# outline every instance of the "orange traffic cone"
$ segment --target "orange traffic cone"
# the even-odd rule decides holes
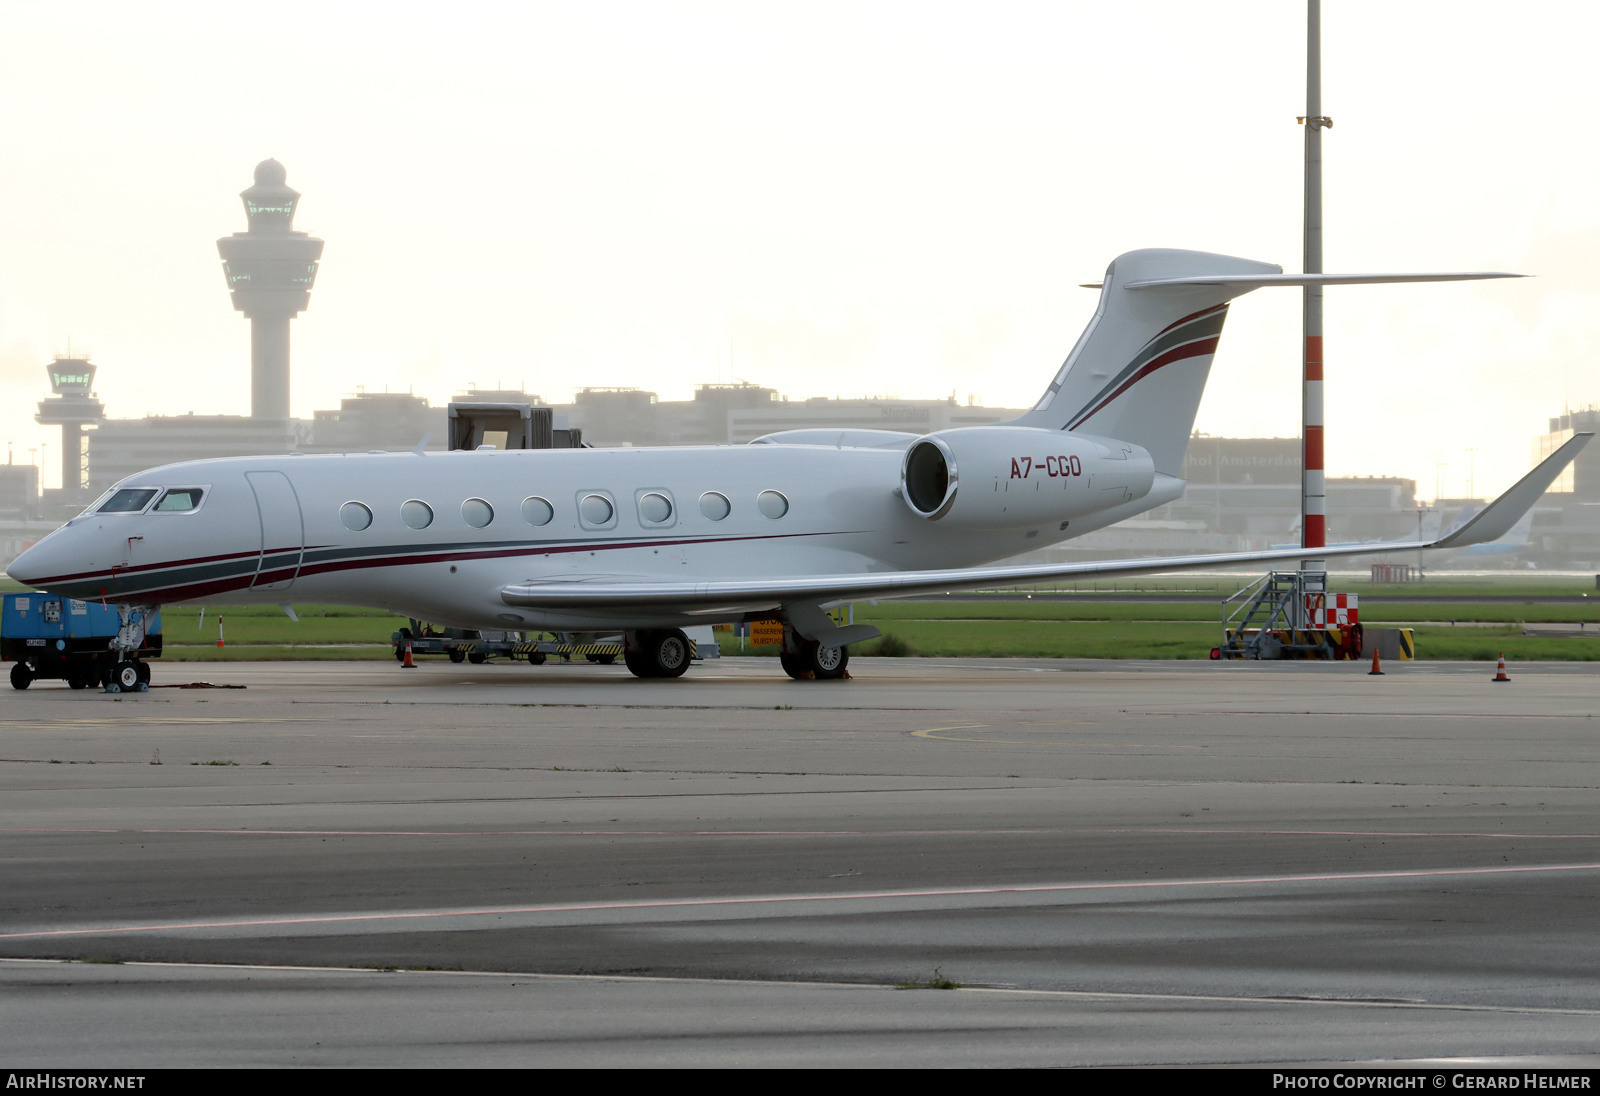
[[[1491,679],[1494,682],[1509,682],[1510,680],[1507,671],[1505,659],[1502,651],[1499,656],[1496,675]]]
[[[1377,675],[1381,676],[1385,673],[1381,668],[1378,648],[1374,647],[1373,656],[1369,676]]]
[[[412,653],[412,645],[411,641],[408,637],[404,642],[404,655],[401,668],[416,668]]]

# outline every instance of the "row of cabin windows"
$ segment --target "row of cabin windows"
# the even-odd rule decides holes
[[[577,511],[582,527],[594,529],[608,528],[615,524],[616,508],[612,497],[600,492],[589,492],[578,497]],[[676,516],[675,502],[666,492],[648,490],[637,498],[639,520],[646,526],[663,526]],[[555,506],[544,497],[530,496],[522,501],[520,509],[523,520],[530,526],[539,527],[550,524],[555,516]],[[433,508],[423,500],[411,499],[400,506],[400,518],[407,527],[417,530],[427,529],[436,520]],[[495,510],[486,500],[470,497],[461,506],[461,518],[473,528],[485,528],[495,520]],[[339,512],[342,523],[351,531],[363,531],[372,525],[373,512],[366,504],[353,500],[343,504]],[[703,516],[713,521],[722,521],[732,513],[732,501],[721,492],[709,491],[700,496],[699,507]],[[758,512],[770,519],[779,519],[787,514],[790,503],[784,494],[775,490],[764,490],[756,498]]]

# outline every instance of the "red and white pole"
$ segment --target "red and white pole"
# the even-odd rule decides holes
[[[1326,547],[1326,481],[1324,457],[1324,418],[1323,289],[1319,286],[1304,287],[1302,419],[1303,466],[1302,489],[1302,548],[1308,552]],[[1307,79],[1307,103],[1305,120],[1304,272],[1323,273],[1322,227],[1321,131],[1332,124],[1322,113],[1320,98],[1320,0],[1308,0]],[[1306,558],[1301,561],[1302,572],[1326,572],[1324,559]]]

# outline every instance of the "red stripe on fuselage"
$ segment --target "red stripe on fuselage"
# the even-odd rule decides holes
[[[372,569],[448,562],[669,546],[722,544],[758,540],[791,539],[797,537],[845,535],[852,531],[755,535],[595,544],[586,543],[531,547],[473,549],[387,556],[366,556],[301,565],[295,577],[351,570]],[[209,595],[249,589],[259,582],[263,584],[282,580],[253,573],[170,587],[159,587],[126,593],[127,598],[151,599],[154,603],[187,600]],[[72,577],[79,581],[101,580],[111,583],[128,575],[127,569],[114,571],[85,573]],[[151,569],[171,569],[230,557],[197,557],[196,559],[149,565]],[[102,587],[101,595],[119,600],[125,593]],[[294,569],[274,567],[266,576],[285,574]],[[63,579],[37,580],[39,587]]]

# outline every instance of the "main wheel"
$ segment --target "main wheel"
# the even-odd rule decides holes
[[[112,683],[120,687],[120,691],[127,692],[134,691],[140,683],[140,675],[136,662],[122,661],[116,664],[112,672]]]
[[[674,629],[629,633],[624,652],[625,662],[631,673],[640,678],[673,678],[681,676],[687,669],[692,659],[689,640],[682,631]]]
[[[786,674],[796,680],[835,680],[845,676],[849,655],[846,647],[830,647],[811,640],[799,640],[797,650],[780,653],[780,662]]]
[[[139,660],[134,663],[137,671],[139,683],[147,685],[151,679],[151,670],[149,664]]]
[[[683,676],[692,660],[690,643],[686,635],[680,630],[674,629],[658,633],[652,654],[658,676],[666,678]]]
[[[841,678],[845,675],[849,657],[847,647],[831,647],[809,642],[807,657],[818,680],[832,680]]]
[[[17,690],[26,690],[35,678],[26,663],[19,662],[14,664],[10,672],[10,679],[12,687]]]
[[[642,646],[636,647],[633,643],[629,643],[624,649],[624,659],[627,669],[635,676],[641,678],[649,678],[655,676],[651,662]]]

